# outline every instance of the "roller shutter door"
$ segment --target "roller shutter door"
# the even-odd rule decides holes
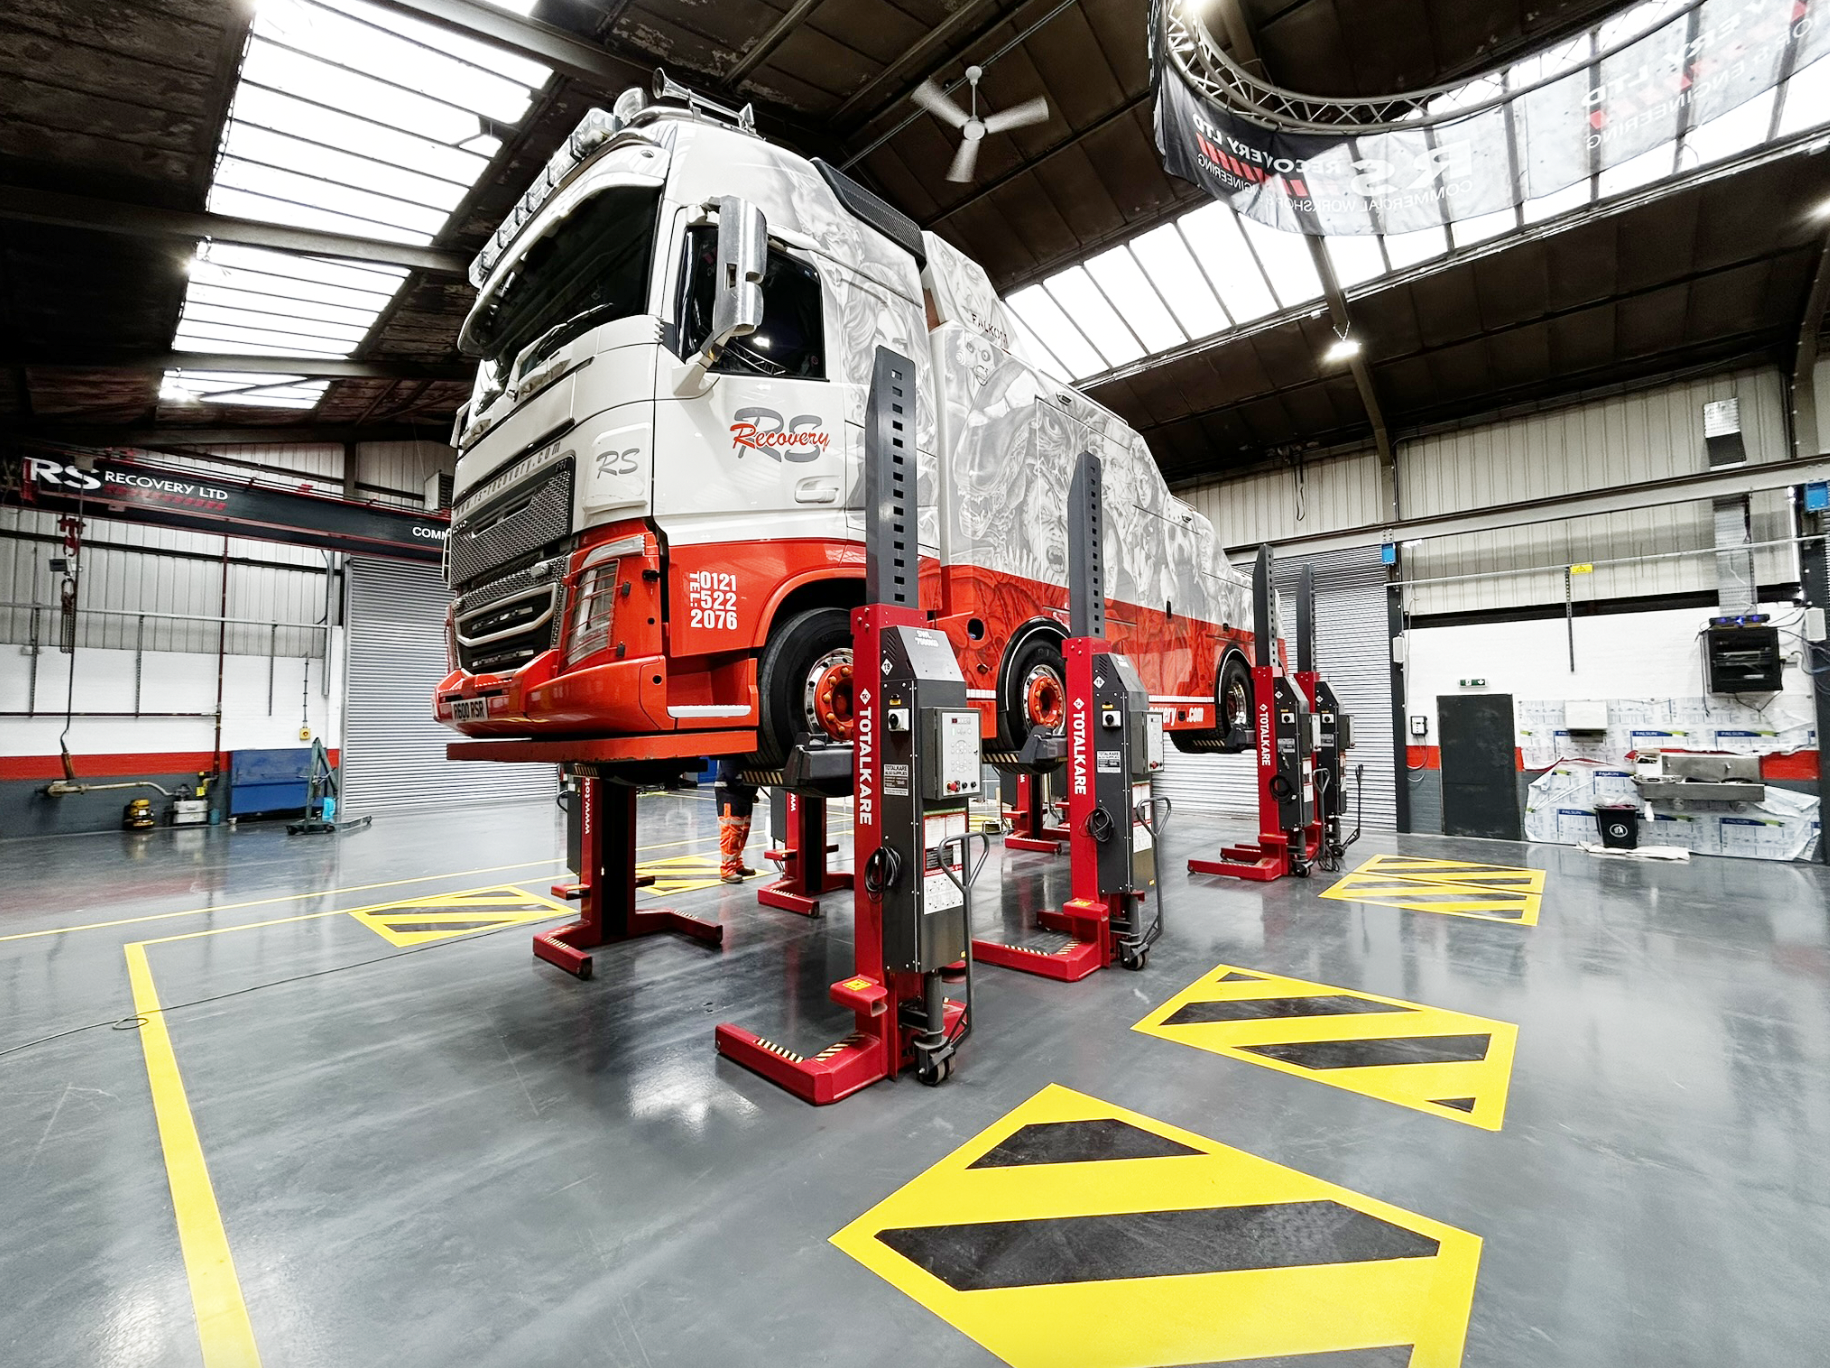
[[[351,558],[346,561],[345,670],[346,713],[343,734],[342,783],[345,805],[354,812],[464,802],[551,797],[556,791],[556,768],[549,765],[512,765],[482,762],[454,763],[445,759],[445,745],[458,735],[431,718],[431,693],[448,672],[444,626],[447,591],[437,568],[404,562]]]
[[[1393,830],[1396,817],[1385,579],[1377,548],[1363,548],[1304,559],[1279,559],[1275,571],[1287,641],[1294,661],[1295,599],[1298,577],[1305,562],[1315,567],[1319,666],[1346,711],[1354,717],[1355,746],[1349,755],[1349,770],[1364,764],[1364,822],[1367,830]],[[1255,767],[1252,755],[1187,755],[1171,750],[1156,789],[1185,810],[1218,812],[1250,818],[1256,815]],[[1350,802],[1349,831],[1355,814]]]

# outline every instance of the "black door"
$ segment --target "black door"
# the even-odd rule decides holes
[[[1513,700],[1510,695],[1459,695],[1437,697],[1440,750],[1444,834],[1522,840],[1516,773]]]

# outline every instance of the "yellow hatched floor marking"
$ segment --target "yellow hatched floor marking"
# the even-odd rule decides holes
[[[1319,894],[1326,899],[1367,903],[1528,925],[1537,925],[1545,882],[1546,870],[1500,866],[1476,862],[1426,859],[1405,856],[1375,855]]]
[[[1134,1030],[1495,1132],[1502,1127],[1518,1030],[1512,1023],[1222,964],[1136,1024]]]
[[[487,888],[426,896],[350,910],[347,914],[394,945],[403,948],[442,939],[554,918],[572,911],[565,903],[503,884]]]
[[[1452,1368],[1460,1364],[1480,1251],[1478,1237],[1058,1085],[1052,1084],[839,1232],[832,1243],[1015,1368],[1140,1368],[1358,1351],[1352,1362]]]
[[[717,885],[720,881],[721,862],[717,855],[699,855],[689,854],[638,864],[637,875],[652,876],[655,881],[646,891],[657,895],[672,894],[693,891]]]

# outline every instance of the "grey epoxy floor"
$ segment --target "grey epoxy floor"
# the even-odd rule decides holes
[[[1056,1082],[1473,1233],[1485,1241],[1464,1362],[1475,1366],[1822,1365],[1830,1337],[1830,951],[1823,870],[1722,860],[1676,865],[1601,863],[1567,848],[1369,835],[1348,860],[1394,851],[1548,868],[1542,920],[1535,929],[1317,898],[1325,879],[1260,887],[1169,876],[1169,933],[1142,975],[1113,970],[1073,986],[983,969],[978,1032],[945,1088],[884,1082],[833,1108],[812,1109],[713,1054],[712,1024],[732,1019],[805,1051],[846,1030],[824,987],[849,971],[849,894],[818,922],[756,908],[750,890],[701,889],[670,901],[727,923],[723,952],[665,937],[599,952],[597,978],[580,984],[531,959],[525,926],[401,954],[351,917],[305,915],[505,882],[541,889],[560,868],[559,814],[545,806],[499,806],[382,817],[371,830],[328,840],[250,828],[0,843],[0,1050],[130,1013],[125,943],[241,926],[148,949],[162,1002],[169,1028],[265,1365],[979,1365],[993,1357],[828,1243],[831,1234],[1048,1084]],[[139,1038],[104,1026],[0,1055],[0,1362],[21,1365],[194,1365],[202,1361]],[[1492,1133],[1136,1033],[1133,1022],[1221,962],[1515,1021],[1520,1031],[1504,1130]],[[641,841],[654,859],[715,849],[710,802],[690,796],[643,799]],[[1013,853],[987,869],[981,900],[1013,907],[1065,897],[1066,861]],[[1194,815],[1178,818],[1166,842],[1172,867],[1245,829]]]

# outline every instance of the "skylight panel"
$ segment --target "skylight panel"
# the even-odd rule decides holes
[[[1813,128],[1830,121],[1830,58],[1822,58],[1795,73],[1786,83],[1778,130],[1779,137],[1786,137]]]
[[[1134,255],[1145,273],[1166,301],[1184,332],[1191,338],[1201,338],[1221,331],[1229,326],[1230,321],[1189,250],[1186,242],[1174,224],[1165,224],[1142,235],[1130,244]]]
[[[1236,215],[1225,204],[1211,203],[1176,221],[1192,254],[1236,324],[1248,322],[1276,312],[1278,304],[1241,233]]]
[[[1771,122],[1776,91],[1770,90],[1689,131],[1684,140],[1684,165],[1686,169],[1740,154],[1764,143]]]
[[[428,244],[445,223],[449,213],[384,195],[290,171],[224,156],[217,167],[215,188],[224,191],[240,191],[296,206],[313,214],[327,214],[360,225],[373,225],[360,231],[373,235],[375,227],[412,234],[412,241]]]
[[[1071,380],[1095,374],[1107,368],[1105,361],[1074,325],[1049,293],[1039,285],[1031,285],[1013,293],[1007,301],[1022,320],[1068,370]]]
[[[1384,245],[1393,270],[1400,270],[1440,256],[1448,250],[1447,235],[1443,227],[1433,227],[1402,234],[1389,234],[1384,237]]]
[[[1687,0],[1648,0],[1602,22],[1598,29],[1599,48],[1604,51],[1615,47],[1651,30],[1684,8]]]
[[[1076,324],[1082,334],[1104,358],[1107,366],[1116,366],[1142,357],[1146,350],[1101,293],[1083,267],[1073,267],[1042,282],[1049,293]]]
[[[1338,283],[1345,288],[1378,278],[1386,273],[1387,269],[1378,238],[1373,236],[1340,236],[1324,238],[1324,246]]]
[[[1129,247],[1120,245],[1086,262],[1088,272],[1137,338],[1151,354],[1182,344],[1188,338],[1174,319],[1157,289],[1146,277]]]
[[[206,206],[216,213],[375,240],[422,245],[436,240],[500,151],[503,131],[523,118],[551,73],[539,63],[360,0],[259,0]],[[409,274],[404,268],[205,242],[198,245],[172,347],[181,351],[329,359],[351,357],[369,335]],[[323,396],[327,380],[182,369],[165,376],[167,399],[310,408]],[[525,13],[532,1],[500,0],[509,9]]]
[[[341,70],[364,73],[388,84],[507,123],[518,122],[524,115],[531,97],[529,85],[497,74],[494,63],[475,66],[438,50],[310,0],[262,0],[254,25],[254,45],[273,44],[295,53],[319,59]]]
[[[234,105],[235,121],[335,148],[347,149],[467,188],[482,175],[501,143],[491,135],[478,134],[456,147],[315,103],[308,98],[278,92],[243,81],[237,92]]]
[[[447,215],[463,201],[468,187],[365,155],[343,151],[233,120],[225,133],[224,155],[265,166],[281,168],[418,204]]]
[[[448,54],[473,66],[496,73],[536,89],[542,86],[550,73],[536,61],[509,53],[497,47],[404,15],[392,10],[379,9],[360,0],[315,0],[322,7],[361,19],[368,24],[408,38]],[[518,12],[530,11],[535,0],[529,0]],[[517,1],[499,7],[517,9]]]
[[[1677,145],[1675,141],[1664,143],[1618,165],[1602,171],[1599,178],[1599,196],[1606,197],[1626,193],[1672,175],[1676,169]]]
[[[1240,218],[1240,222],[1281,305],[1287,308],[1323,297],[1323,289],[1304,235],[1277,231],[1248,218]]]
[[[1491,239],[1515,230],[1517,226],[1517,218],[1513,208],[1509,208],[1455,221],[1450,226],[1454,247],[1460,248]]]
[[[1536,223],[1589,203],[1591,195],[1591,181],[1585,177],[1562,189],[1524,202],[1523,209],[1525,223]]]
[[[1015,337],[1018,344],[1017,354],[1049,377],[1065,382],[1071,379],[1067,369],[1040,340],[1030,328],[1014,310],[1010,310],[1009,315]]]

